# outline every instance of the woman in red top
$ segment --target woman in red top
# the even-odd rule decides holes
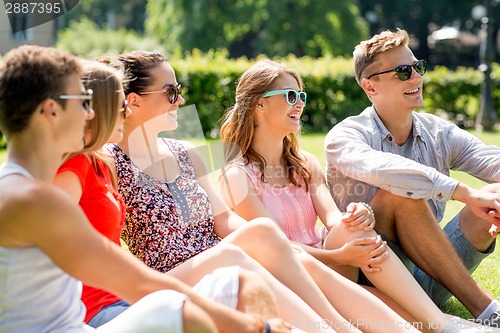
[[[112,165],[109,158],[102,149],[95,150],[109,141],[114,142],[122,141],[121,130],[126,116],[130,114],[124,103],[124,96],[121,87],[121,73],[106,65],[92,62],[88,62],[86,71],[82,78],[85,86],[89,86],[101,96],[114,96],[118,98],[94,98],[94,108],[102,112],[96,112],[94,120],[88,122],[85,138],[85,147],[82,152],[69,158],[59,169],[54,182],[68,193],[78,202],[92,224],[99,232],[120,246],[120,235],[124,219],[124,205],[113,185],[117,182],[110,172]],[[82,292],[82,299],[87,309],[85,321],[95,327],[101,325],[92,325],[91,319],[104,307],[122,301],[124,309],[128,307],[120,298],[106,291],[84,285]],[[116,112],[104,112],[104,110],[119,110],[122,116],[117,117]],[[110,200],[101,200],[106,196]]]
[[[124,95],[121,89],[121,72],[103,64],[96,64],[99,69],[87,70],[82,79],[86,87],[92,81],[91,87],[101,96],[117,96],[117,98],[94,98],[94,108],[98,110],[118,110],[120,104],[123,104],[119,111],[123,116],[117,117],[116,112],[96,112],[94,120],[88,122],[85,137],[85,148],[80,154],[72,156],[60,167],[54,183],[72,196],[80,205],[94,227],[102,234],[120,246],[120,233],[123,225],[124,211],[124,206],[112,184],[117,183],[109,172],[111,164],[109,159],[102,150],[95,149],[101,147],[108,141],[116,142],[121,140],[120,133],[125,118],[130,112],[124,105]],[[82,292],[82,300],[88,310],[84,321],[88,323],[103,307],[119,302],[120,298],[106,291],[84,285]],[[87,63],[87,67],[97,66],[92,63]],[[95,200],[106,197],[110,200]]]

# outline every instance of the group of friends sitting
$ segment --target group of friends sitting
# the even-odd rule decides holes
[[[307,102],[306,85],[296,71],[277,61],[259,60],[237,80],[234,105],[225,111],[220,131],[225,161],[216,187],[195,145],[159,133],[176,130],[185,100],[175,72],[166,57],[156,52],[136,51],[112,59],[84,60],[54,48],[27,45],[8,51],[0,65],[0,129],[7,141],[7,162],[0,167],[0,332],[241,332],[382,332],[475,333],[500,332],[500,303],[472,279],[471,274],[494,249],[500,224],[500,147],[487,146],[474,136],[437,116],[416,112],[423,102],[422,92],[426,63],[413,55],[406,30],[382,32],[357,45],[353,54],[356,79],[373,105],[334,126],[325,137],[326,175],[317,157],[299,148],[300,121]],[[439,308],[453,295],[472,313],[473,321],[445,314]],[[461,170],[490,183],[478,191],[450,177],[450,170]],[[466,205],[442,230],[440,223],[447,200],[459,200]]]

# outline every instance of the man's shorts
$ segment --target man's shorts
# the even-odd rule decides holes
[[[212,273],[205,276],[192,288],[194,292],[203,297],[236,310],[238,302],[239,282],[239,266],[232,266],[215,269]],[[120,301],[102,308],[88,323],[91,326],[96,328],[109,322],[123,313],[124,317],[130,310],[127,310],[136,306],[142,299],[131,307],[125,301]],[[172,297],[170,313],[173,321],[177,321],[180,317],[180,327],[182,328],[182,306],[187,297],[182,294],[170,291],[172,295],[178,294],[184,297],[177,296]],[[170,301],[170,297],[167,293],[166,296]],[[174,324],[176,328],[179,324]]]
[[[185,301],[190,299],[186,295],[172,290],[161,290],[147,295],[131,306],[127,306],[125,310],[123,306],[118,306],[122,311],[119,315],[116,311],[110,312],[116,316],[112,318],[107,317],[109,321],[96,329],[90,326],[86,326],[85,332],[108,333],[120,332],[121,333],[137,333],[156,332],[158,331],[172,333],[183,333],[183,306]]]
[[[477,251],[464,235],[459,224],[460,212],[445,226],[444,230],[459,257],[460,257],[471,275],[474,272],[481,262],[484,259],[494,251],[496,243],[495,240],[488,249],[484,253]],[[403,250],[400,245],[394,243],[387,240],[389,246],[402,261],[425,291],[435,303],[439,306],[443,305],[452,295],[448,290],[429,276],[409,259]],[[370,286],[374,286],[361,271],[358,283]],[[384,236],[381,237],[386,240]]]

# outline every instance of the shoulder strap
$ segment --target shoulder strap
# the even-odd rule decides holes
[[[0,166],[0,178],[1,178],[14,174],[19,174],[27,178],[32,179],[34,178],[26,169],[17,164],[11,163],[5,163],[1,165]]]

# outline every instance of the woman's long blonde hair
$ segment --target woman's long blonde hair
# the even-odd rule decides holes
[[[95,171],[99,173],[99,169],[96,164],[98,159],[108,166],[113,184],[116,188],[117,182],[116,175],[114,175],[112,166],[114,162],[112,158],[103,153],[102,148],[108,141],[112,134],[119,116],[121,116],[118,111],[121,97],[123,75],[121,71],[112,67],[108,64],[103,63],[96,61],[86,60],[82,62],[84,71],[82,77],[82,81],[86,89],[93,89],[93,108],[95,112],[94,118],[88,121],[86,129],[91,134],[89,142],[86,142],[84,148],[81,152],[88,155],[92,163]]]
[[[257,165],[261,173],[261,178],[264,182],[264,171],[267,165],[265,158],[250,147],[253,140],[255,124],[255,110],[259,100],[264,93],[272,89],[277,78],[285,74],[290,75],[297,81],[300,91],[303,87],[303,83],[298,73],[277,62],[266,59],[259,61],[242,74],[237,82],[235,103],[233,107],[226,111],[221,128],[221,138],[224,144],[224,159],[226,165],[242,157],[249,163],[253,163]],[[283,140],[283,155],[289,179],[294,185],[299,186],[295,174],[303,180],[307,190],[311,177],[311,173],[308,169],[306,162],[299,153],[298,142],[295,133],[289,133]]]

